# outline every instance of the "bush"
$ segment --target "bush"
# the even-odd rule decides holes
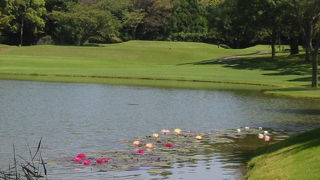
[[[54,43],[54,42],[51,36],[47,35],[48,36],[45,36],[39,39],[37,43],[37,45],[53,45]]]
[[[233,49],[231,47],[225,44],[219,44],[219,48],[220,47],[227,49]]]
[[[195,42],[214,42],[215,40],[216,39],[214,34],[208,33],[190,33],[180,32],[178,33],[174,33],[170,35],[167,39],[167,40],[172,41],[178,41]]]

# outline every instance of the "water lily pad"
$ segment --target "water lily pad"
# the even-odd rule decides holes
[[[208,132],[193,132],[183,131],[178,134],[174,134],[160,135],[159,137],[149,136],[138,137],[131,140],[120,140],[116,142],[123,144],[126,148],[122,150],[93,151],[86,153],[86,158],[82,161],[86,160],[92,163],[88,166],[84,166],[83,162],[79,163],[73,161],[74,155],[64,155],[54,162],[59,162],[66,167],[77,168],[90,168],[94,171],[100,172],[119,171],[129,171],[138,170],[142,168],[149,168],[149,174],[170,174],[170,171],[165,171],[162,169],[172,168],[174,163],[190,163],[192,164],[199,160],[206,160],[208,155],[212,155],[217,152],[233,152],[232,148],[255,148],[259,145],[263,145],[266,143],[262,140],[258,139],[257,135],[260,133],[264,133],[265,129],[261,130],[257,128],[252,128],[248,129],[240,128],[240,132],[234,129],[221,130]],[[271,138],[272,142],[276,140],[281,140],[287,138],[286,136],[276,134],[270,130],[268,130],[268,134],[276,138]],[[138,148],[143,150],[141,153],[137,152],[137,147],[132,144],[133,140],[141,142]],[[96,159],[103,159],[105,158],[109,158],[109,162],[100,163],[96,163]],[[146,149],[145,144],[152,144],[152,148]],[[201,136],[201,139],[197,140],[195,136]],[[256,143],[256,147],[252,145]],[[168,144],[172,144],[169,147]]]

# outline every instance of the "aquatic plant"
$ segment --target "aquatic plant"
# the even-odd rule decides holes
[[[159,167],[171,167],[173,163],[180,162],[192,162],[201,159],[202,155],[212,154],[213,152],[226,145],[235,146],[239,140],[244,141],[249,137],[255,139],[260,146],[280,140],[280,138],[271,138],[271,136],[278,137],[277,132],[268,132],[269,136],[264,135],[266,131],[262,131],[262,128],[244,127],[243,128],[204,132],[197,132],[183,131],[180,129],[176,129],[172,131],[164,129],[160,132],[166,135],[159,137],[159,134],[155,133],[149,136],[137,137],[133,140],[125,140],[119,141],[128,148],[121,150],[111,150],[103,151],[100,153],[94,152],[83,154],[79,154],[73,157],[62,158],[58,161],[66,166],[77,168],[84,168],[89,167],[94,170],[101,172],[108,171],[119,171],[134,170],[148,167],[157,169]],[[264,141],[258,140],[263,139]]]
[[[26,179],[29,180],[35,180],[45,178],[47,178],[47,173],[46,164],[43,159],[41,154],[41,150],[42,138],[41,138],[38,144],[36,151],[33,153],[29,145],[27,145],[29,150],[30,158],[28,159],[16,154],[15,146],[13,144],[13,163],[9,164],[9,168],[6,170],[0,170],[0,179],[9,180],[13,179],[18,180]]]

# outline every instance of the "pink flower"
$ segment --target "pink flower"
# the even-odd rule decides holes
[[[105,158],[102,160],[106,163],[107,163],[111,160],[109,158]]]
[[[138,148],[137,153],[142,154],[144,154],[144,150],[143,149],[139,149]]]
[[[267,135],[265,136],[264,137],[265,142],[266,141],[270,141],[271,137]]]
[[[161,130],[162,133],[166,135],[169,134],[170,134],[170,130],[162,129],[164,130]]]
[[[165,146],[170,148],[174,146],[173,145],[172,143],[166,143]]]
[[[77,158],[84,159],[86,158],[86,155],[84,154],[79,154],[78,153]]]
[[[134,140],[133,145],[138,146],[140,146],[141,142],[140,144],[140,141],[135,141]]]
[[[84,161],[83,164],[83,165],[87,166],[91,165],[91,162],[87,160],[88,161]]]
[[[79,163],[82,162],[82,159],[78,157],[77,157],[72,160]]]
[[[98,164],[102,164],[104,161],[101,159],[96,159],[96,161]]]

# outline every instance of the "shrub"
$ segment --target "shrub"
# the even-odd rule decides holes
[[[47,35],[48,36],[45,36],[39,39],[37,43],[37,45],[53,45],[54,43],[54,42],[51,36]]]

